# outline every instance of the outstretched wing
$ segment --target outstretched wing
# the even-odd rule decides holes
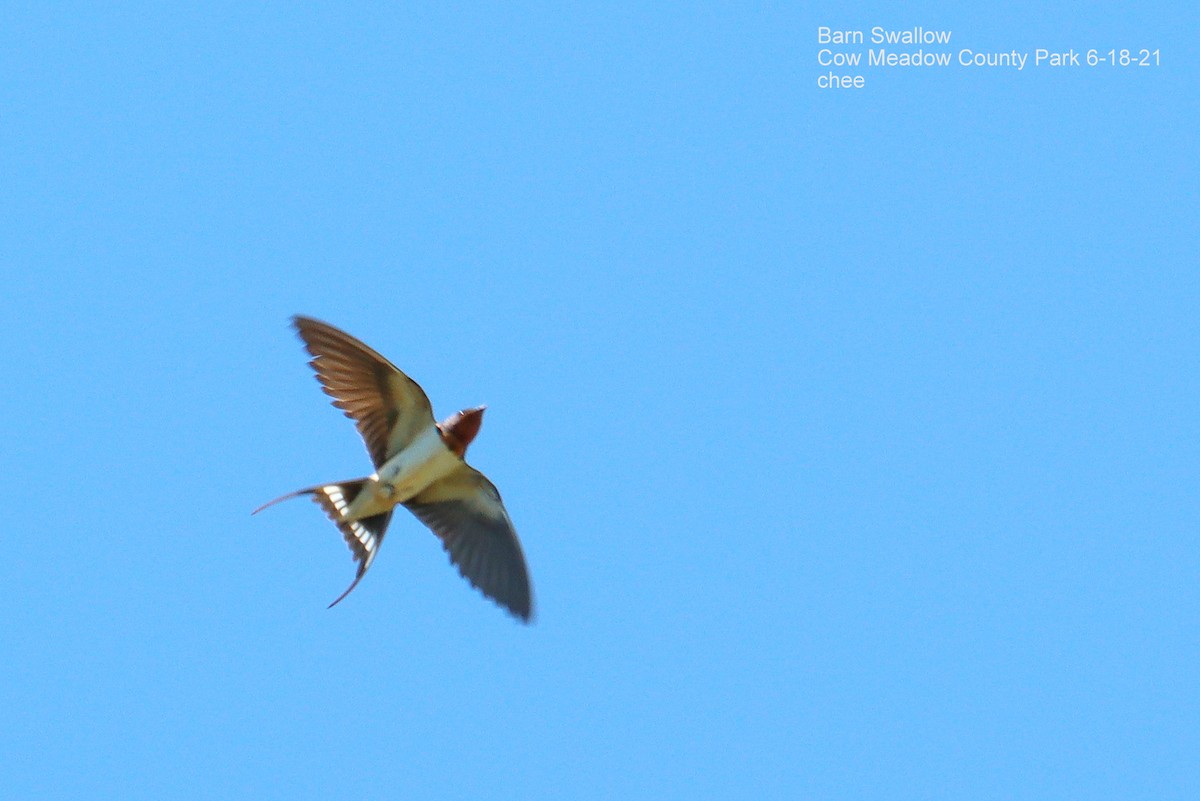
[[[533,617],[533,601],[527,567],[517,535],[494,485],[484,476],[463,462],[454,472],[432,484],[404,505],[437,535],[462,576],[485,595],[507,609],[515,616],[527,622]]]
[[[296,316],[292,320],[312,359],[310,363],[325,392],[334,399],[332,403],[355,422],[375,466],[379,467],[435,422],[429,400],[420,386],[378,353],[354,337],[328,324],[308,317]]]

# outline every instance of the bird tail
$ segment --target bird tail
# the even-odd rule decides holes
[[[332,608],[350,593],[360,581],[375,558],[392,515],[391,511],[356,520],[347,520],[344,516],[349,507],[367,482],[367,478],[362,478],[306,488],[278,497],[255,510],[252,515],[282,501],[306,495],[311,496],[340,530],[358,565],[356,576],[348,588],[328,606]]]

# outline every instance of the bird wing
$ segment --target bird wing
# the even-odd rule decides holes
[[[435,422],[429,400],[420,386],[373,349],[343,331],[315,319],[297,316],[292,321],[312,358],[310,362],[325,393],[334,399],[332,404],[355,422],[375,466],[379,467]]]
[[[432,484],[404,505],[440,538],[445,549],[463,577],[484,594],[527,623],[532,618],[533,606],[527,567],[517,535],[496,488],[487,478],[464,462],[450,474]]]

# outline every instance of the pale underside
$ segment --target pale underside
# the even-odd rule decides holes
[[[389,511],[396,505],[410,500],[432,484],[444,478],[466,464],[446,446],[438,428],[433,424],[418,434],[409,445],[391,457],[376,473],[369,477],[362,490],[342,514],[344,519],[356,520]]]

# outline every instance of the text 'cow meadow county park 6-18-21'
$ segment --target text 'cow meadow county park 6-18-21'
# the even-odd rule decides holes
[[[944,29],[929,29],[919,26],[897,30],[875,26],[868,29],[837,29],[819,25],[817,33],[817,64],[822,68],[817,79],[818,87],[824,89],[862,89],[866,84],[866,77],[859,70],[863,68],[1000,68],[1021,72],[1027,67],[1158,67],[1162,55],[1158,49],[1105,47],[1088,49],[1069,47],[1014,49],[1005,51],[979,50],[963,47],[950,47],[954,32]]]

